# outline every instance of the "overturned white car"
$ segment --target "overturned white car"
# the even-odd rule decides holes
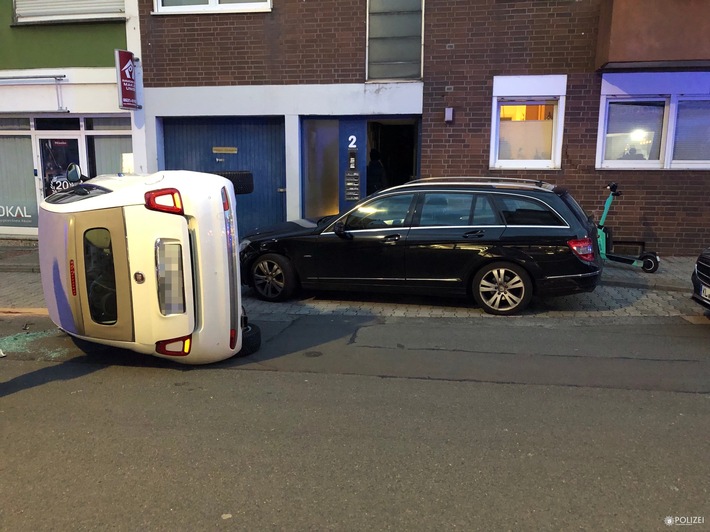
[[[190,364],[204,364],[226,359],[236,354],[247,355],[259,349],[261,338],[259,328],[249,323],[242,305],[234,186],[227,178],[212,174],[184,171],[163,171],[147,176],[107,175],[85,180],[77,166],[71,166],[66,175],[77,185],[48,196],[39,207],[39,252],[43,290],[51,319],[63,330],[78,338]],[[251,180],[248,187],[240,186],[240,191],[251,191]]]

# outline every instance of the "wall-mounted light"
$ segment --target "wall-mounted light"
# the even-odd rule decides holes
[[[448,123],[453,122],[454,116],[454,109],[451,107],[446,107],[445,110],[444,117],[444,121]]]

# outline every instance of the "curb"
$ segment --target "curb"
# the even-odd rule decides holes
[[[682,286],[675,284],[654,283],[638,282],[612,279],[606,280],[602,279],[600,282],[600,286],[608,286],[628,288],[643,289],[660,291],[681,292],[692,292],[692,285]]]

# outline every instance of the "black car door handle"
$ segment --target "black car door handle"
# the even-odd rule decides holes
[[[464,238],[480,238],[484,236],[485,232],[485,230],[473,230],[475,231],[471,231],[464,234]]]
[[[386,244],[390,245],[394,244],[400,239],[400,235],[398,234],[391,234],[393,235],[388,235],[383,238],[383,243]]]

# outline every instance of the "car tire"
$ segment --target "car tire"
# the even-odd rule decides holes
[[[486,265],[477,272],[472,281],[472,290],[473,296],[478,305],[487,313],[497,315],[511,315],[522,311],[528,306],[532,298],[532,283],[529,275],[525,269],[513,263],[495,262]]]
[[[261,332],[259,327],[250,323],[242,331],[242,346],[235,356],[238,357],[245,357],[253,354],[257,352],[261,345]]]
[[[297,287],[297,279],[294,268],[291,263],[287,258],[277,254],[266,254],[257,258],[251,268],[251,276],[254,289],[258,298],[270,302],[282,301],[292,296]]]

